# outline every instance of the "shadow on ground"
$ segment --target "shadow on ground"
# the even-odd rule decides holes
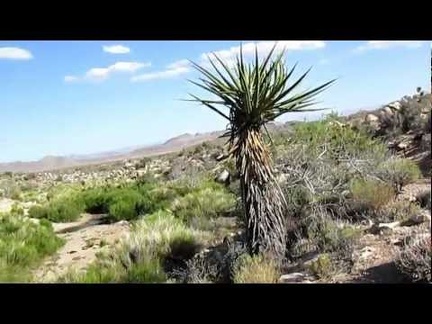
[[[392,283],[396,284],[401,283],[408,283],[404,276],[399,272],[394,262],[387,263],[376,266],[366,269],[361,277],[355,279],[352,283]]]

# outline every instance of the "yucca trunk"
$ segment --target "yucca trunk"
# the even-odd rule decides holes
[[[274,258],[283,259],[286,250],[285,219],[284,211],[285,211],[286,202],[281,190],[275,178],[269,151],[264,143],[262,133],[258,130],[246,130],[239,136],[234,153],[237,168],[240,172],[240,186],[242,197],[244,207],[248,249],[251,254],[264,253],[270,253]]]

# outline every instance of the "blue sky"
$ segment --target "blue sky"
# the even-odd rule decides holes
[[[229,63],[238,52],[239,41],[34,41],[24,42],[0,41],[0,145],[1,149],[0,162],[37,160],[46,155],[63,155],[96,153],[125,147],[158,143],[181,134],[211,131],[225,128],[225,121],[207,108],[179,100],[189,98],[187,93],[202,94],[186,79],[196,79],[199,75],[186,63],[189,59],[206,65],[205,53],[216,52]],[[297,62],[299,73],[313,66],[306,86],[318,84],[337,77],[338,82],[319,98],[323,105],[343,113],[362,108],[370,108],[396,100],[404,95],[413,93],[416,87],[430,88],[430,43],[413,41],[399,42],[377,41],[280,41],[278,47],[287,49],[286,63],[290,66]],[[252,55],[256,43],[260,53],[266,53],[274,42],[243,42],[245,55]],[[284,116],[281,120],[304,119],[305,115]],[[318,116],[309,113],[308,119]]]

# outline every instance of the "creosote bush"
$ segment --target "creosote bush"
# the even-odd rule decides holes
[[[400,200],[398,201],[393,201],[384,207],[379,209],[376,213],[374,219],[375,222],[385,222],[404,221],[416,215],[420,214],[421,210],[420,205],[414,204],[407,200]]]
[[[392,158],[380,164],[377,169],[376,175],[383,180],[391,184],[394,188],[397,193],[402,189],[402,187],[413,182],[421,177],[421,172],[419,168],[415,162],[411,160],[399,158]]]
[[[395,192],[391,185],[381,181],[375,180],[354,179],[351,183],[350,187],[350,191],[352,195],[354,202],[362,204],[364,206],[373,210],[377,210],[384,206],[392,200],[395,196]]]

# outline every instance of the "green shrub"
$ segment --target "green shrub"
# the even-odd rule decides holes
[[[129,283],[161,283],[166,281],[167,277],[165,273],[161,264],[157,258],[152,260],[147,260],[146,262],[137,264],[130,268],[126,275],[125,281]]]
[[[29,216],[32,218],[43,218],[49,220],[53,222],[71,222],[77,220],[80,216],[84,209],[84,205],[82,201],[75,197],[75,198],[62,199],[58,199],[52,200],[44,205],[40,206],[32,206],[29,210]]]
[[[312,262],[309,267],[309,271],[316,277],[319,279],[330,279],[335,273],[337,271],[334,264],[330,254],[326,253],[319,255],[318,259]]]
[[[359,238],[360,232],[356,229],[350,226],[340,225],[331,219],[326,217],[322,217],[309,224],[308,229],[308,237],[314,244],[320,252],[333,253],[339,253],[344,256],[349,257],[354,243]]]
[[[83,192],[81,195],[85,206],[85,212],[93,214],[104,214],[108,213],[109,209],[110,201],[112,197],[109,192],[106,188],[93,188]]]
[[[137,217],[146,213],[151,212],[152,206],[152,202],[147,199],[137,191],[129,190],[125,190],[123,191],[119,191],[117,195],[113,197],[109,206],[109,211],[108,213],[109,217],[116,221],[123,220],[131,220],[137,218]]]
[[[0,217],[0,281],[24,281],[29,279],[29,273],[30,268],[38,264],[44,257],[54,253],[63,244],[63,240],[57,237],[54,233],[49,223],[45,222],[41,222],[41,224],[37,224],[18,216],[4,215]]]
[[[78,272],[74,269],[69,270],[67,273],[57,278],[56,282],[65,283],[113,283],[120,282],[121,275],[124,273],[124,269],[120,265],[110,266],[102,265],[98,259],[97,261],[89,265],[85,271],[86,272]]]
[[[180,198],[173,203],[172,209],[176,216],[189,223],[193,218],[205,218],[209,219],[228,214],[234,210],[236,203],[235,196],[221,187],[217,189],[211,188],[205,188],[195,192],[190,193]]]
[[[389,202],[395,197],[395,192],[391,185],[380,181],[375,180],[353,179],[350,185],[350,190],[353,200],[357,202],[361,203],[367,208],[371,208],[372,210],[376,210],[384,206]]]
[[[417,215],[421,212],[421,208],[417,205],[410,202],[406,200],[402,200],[398,201],[394,201],[388,204],[384,207],[378,210],[375,215],[375,221],[380,222],[384,222],[405,221],[413,216]]]
[[[15,215],[22,216],[24,215],[24,209],[21,207],[16,203],[14,203],[11,208],[10,213],[11,215]]]
[[[376,172],[379,177],[384,180],[392,184],[396,191],[400,191],[402,187],[413,182],[421,177],[421,172],[419,168],[415,162],[411,160],[399,158],[394,158],[389,160],[382,163],[378,168]]]
[[[81,196],[85,206],[85,211],[89,213],[104,214],[108,214],[109,218],[114,221],[123,220],[130,220],[135,219],[142,215],[151,213],[157,210],[168,206],[168,202],[171,198],[168,192],[160,189],[153,184],[146,183],[138,184],[125,185],[121,187],[97,187],[84,191]]]
[[[359,157],[365,154],[374,155],[378,158],[383,156],[386,151],[385,145],[378,140],[374,139],[364,131],[358,130],[357,131],[349,127],[342,127],[333,121],[337,119],[333,115],[319,121],[300,123],[293,126],[294,130],[290,142],[294,145],[299,144],[305,146],[309,153],[316,156],[320,154],[326,149],[327,151],[326,156],[334,160]]]

